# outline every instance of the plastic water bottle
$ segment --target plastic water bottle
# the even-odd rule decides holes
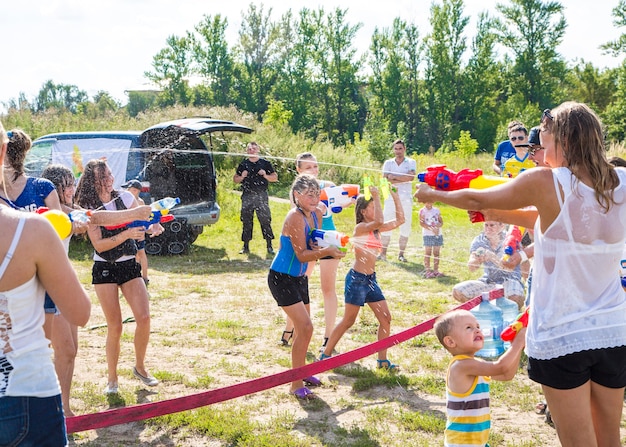
[[[500,334],[503,329],[503,313],[501,309],[489,302],[489,293],[482,294],[482,300],[481,304],[471,311],[477,319],[484,336],[484,347],[474,355],[486,359],[494,359],[500,356],[504,351],[504,347],[503,342],[500,338]]]
[[[69,213],[69,217],[71,222],[84,223],[89,223],[91,213],[87,210],[74,210]]]
[[[507,327],[516,320],[520,312],[517,303],[504,297],[495,300],[495,305],[501,309],[503,313],[503,324],[502,329]],[[503,342],[505,351],[510,347],[510,342]]]
[[[180,199],[178,198],[166,197],[154,202],[150,205],[153,211],[160,211],[172,209],[172,208],[180,203]]]

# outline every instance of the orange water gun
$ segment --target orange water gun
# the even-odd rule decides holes
[[[529,308],[525,308],[527,309],[519,315],[516,320],[501,332],[500,337],[503,341],[507,342],[511,342],[516,336],[522,328],[527,327],[528,323],[529,315]]]

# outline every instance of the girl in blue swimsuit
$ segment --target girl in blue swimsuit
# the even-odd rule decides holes
[[[274,298],[294,324],[294,333],[292,349],[292,369],[306,365],[306,355],[313,331],[313,326],[309,315],[310,311],[308,285],[308,278],[305,273],[309,262],[328,256],[340,258],[346,254],[333,246],[318,248],[310,239],[310,230],[318,227],[324,211],[324,206],[320,204],[320,188],[316,179],[311,175],[303,174],[296,178],[291,189],[296,207],[291,209],[286,216],[280,236],[280,247],[271,265],[268,277],[268,285]],[[303,385],[305,381],[312,385],[319,385],[320,381],[312,376],[304,380],[297,380],[291,383],[290,392],[300,399],[307,399],[315,395]]]

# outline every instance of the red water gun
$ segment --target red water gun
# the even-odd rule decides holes
[[[510,179],[495,176],[483,175],[483,171],[479,169],[471,169],[465,168],[457,172],[453,171],[442,164],[429,166],[426,171],[418,174],[417,177],[419,181],[427,184],[439,190],[447,191],[451,191],[468,188],[479,189],[483,189],[504,183]]]
[[[522,236],[522,228],[516,225],[511,225],[508,230],[505,238],[504,245],[505,246],[503,259],[506,260],[515,253],[515,251],[519,250],[521,246]]]
[[[519,315],[517,319],[501,332],[500,337],[503,341],[508,342],[512,342],[513,340],[522,328],[527,327],[528,323],[529,315],[529,308],[525,308],[527,309]]]

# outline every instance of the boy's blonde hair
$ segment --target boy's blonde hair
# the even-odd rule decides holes
[[[469,311],[461,309],[448,312],[438,317],[434,324],[434,330],[437,337],[439,341],[444,348],[448,349],[444,342],[444,338],[449,335],[452,330],[454,326],[455,320],[459,317],[464,315],[471,314]]]

